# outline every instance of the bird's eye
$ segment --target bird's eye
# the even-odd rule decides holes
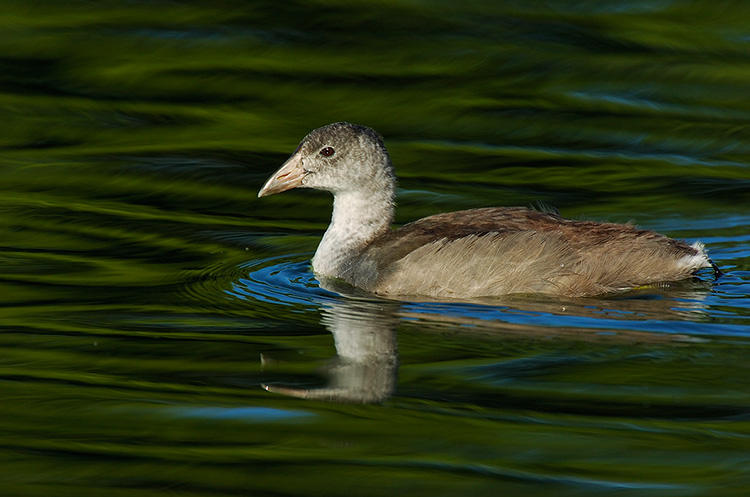
[[[333,156],[335,152],[334,148],[333,148],[329,146],[324,148],[320,151],[320,154],[325,157],[329,157]]]

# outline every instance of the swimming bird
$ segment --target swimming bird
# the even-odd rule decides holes
[[[712,267],[718,276],[721,272],[708,257],[701,243],[688,244],[632,225],[566,219],[557,214],[518,207],[489,207],[433,215],[393,229],[397,180],[392,162],[380,135],[370,128],[340,121],[314,130],[301,141],[294,153],[267,181],[257,195],[263,197],[296,188],[310,188],[332,192],[334,200],[332,218],[312,260],[312,270],[320,277],[337,279],[374,294],[397,297],[416,296],[440,299],[466,299],[514,294],[544,294],[575,297],[603,295],[649,285],[686,279],[702,268]]]

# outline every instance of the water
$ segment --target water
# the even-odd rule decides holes
[[[5,496],[318,495],[627,495],[650,496],[744,495],[750,488],[750,121],[748,56],[750,5],[711,2],[358,2],[52,2],[39,0],[0,3],[0,386],[0,493]],[[492,205],[553,204],[567,217],[636,223],[688,241],[702,240],[727,275],[715,281],[708,270],[696,280],[602,299],[510,298],[473,302],[395,302],[322,288],[308,262],[330,217],[330,196],[307,190],[257,200],[257,190],[309,130],[339,119],[370,125],[384,136],[400,177],[398,224],[439,212]]]

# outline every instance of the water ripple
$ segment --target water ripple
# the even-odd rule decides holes
[[[264,302],[289,306],[299,304],[314,308],[318,307],[322,304],[336,301],[338,296],[334,293],[322,289],[310,269],[309,259],[298,263],[293,259],[299,255],[288,255],[255,260],[242,264],[240,268],[248,271],[245,277],[240,278],[232,284],[231,289],[226,292],[233,297],[244,300],[258,300]]]

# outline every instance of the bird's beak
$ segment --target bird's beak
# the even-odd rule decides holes
[[[302,156],[299,152],[295,152],[267,181],[259,192],[258,198],[283,192],[300,186],[303,179],[307,173],[303,167],[302,160]]]

